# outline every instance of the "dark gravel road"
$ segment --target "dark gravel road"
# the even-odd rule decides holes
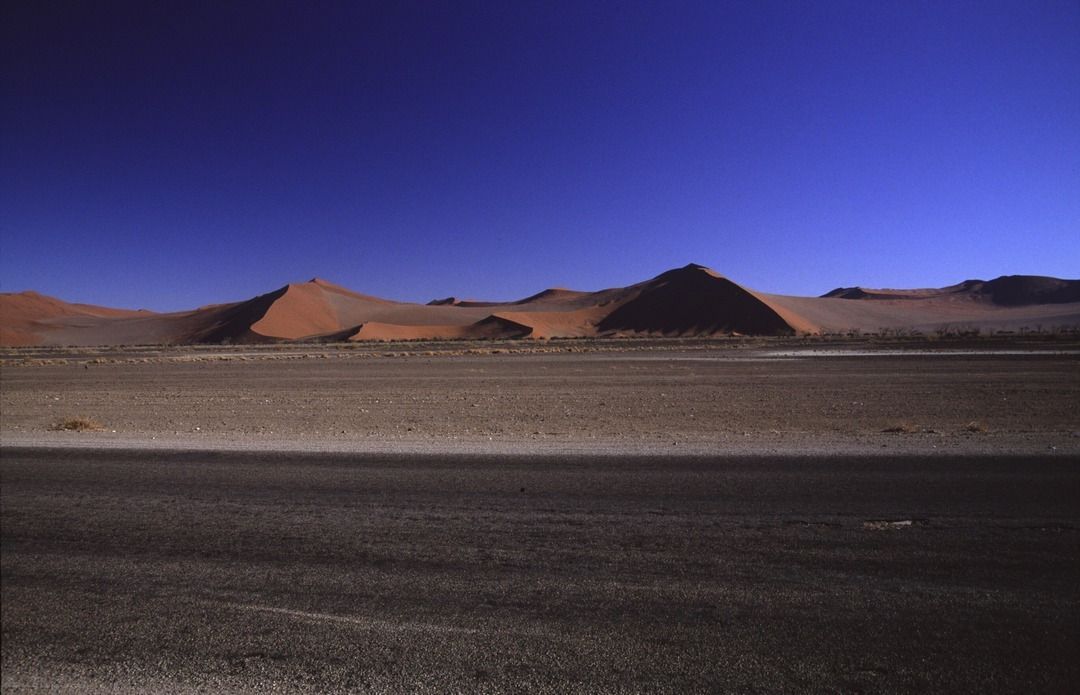
[[[63,689],[79,691],[652,692],[1077,692],[1080,682],[1080,464],[1060,458],[987,457],[745,458],[392,456],[19,449],[2,450],[2,662],[4,691]]]

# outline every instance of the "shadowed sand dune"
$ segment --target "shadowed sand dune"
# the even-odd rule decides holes
[[[748,289],[703,266],[690,264],[634,285],[589,292],[552,288],[513,302],[491,302],[446,298],[423,304],[393,301],[358,293],[318,278],[305,283],[291,284],[248,300],[165,314],[73,304],[31,292],[0,294],[0,345],[46,345],[177,344],[237,342],[531,338],[637,336],[783,335],[850,332],[970,330],[1077,330],[1080,326],[1080,281],[1031,276],[1006,276],[989,281],[971,280],[941,289],[889,290],[841,287],[821,297],[799,297],[771,294]]]
[[[352,341],[373,340],[462,339],[503,339],[528,337],[532,331],[531,327],[499,316],[492,315],[474,323],[465,325],[409,325],[385,323],[372,321],[358,326],[348,339]]]
[[[705,267],[693,265],[669,271],[639,286],[634,296],[606,316],[597,326],[603,332],[673,335],[705,335],[719,333],[778,335],[794,333],[794,329],[766,302],[745,289]]]

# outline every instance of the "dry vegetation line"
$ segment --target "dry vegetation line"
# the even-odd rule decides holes
[[[478,340],[430,342],[426,341],[391,343],[372,342],[361,344],[323,344],[299,351],[293,346],[252,346],[251,350],[240,353],[232,351],[223,352],[216,346],[144,347],[120,347],[111,349],[116,356],[106,357],[91,356],[76,348],[0,349],[0,368],[15,367],[78,366],[85,368],[113,365],[153,365],[194,363],[377,359],[449,357],[483,357],[499,355],[551,355],[568,354],[665,352],[693,350],[706,351],[761,347],[771,344],[768,340],[734,337],[687,340],[678,338],[638,340],[628,338],[612,339],[568,339],[539,342],[527,340],[487,342]]]

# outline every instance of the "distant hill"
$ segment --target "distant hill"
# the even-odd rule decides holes
[[[944,288],[907,290],[853,288],[837,288],[822,296],[826,298],[859,299],[925,299],[964,296],[976,299],[986,299],[999,306],[1023,306],[1080,302],[1080,280],[1066,280],[1041,276],[1010,275],[1000,277],[990,281],[970,280]]]
[[[689,264],[633,285],[592,292],[553,288],[510,303],[446,298],[423,304],[399,302],[361,294],[321,279],[288,285],[248,300],[171,313],[124,310],[70,303],[32,292],[0,294],[0,346],[45,345],[182,344],[237,342],[318,341],[654,336],[777,335],[852,332],[961,330],[1080,329],[1080,281],[1031,276],[1005,276],[990,281],[972,280],[939,289],[893,289],[839,288],[819,298],[775,295],[748,289],[704,266]]]

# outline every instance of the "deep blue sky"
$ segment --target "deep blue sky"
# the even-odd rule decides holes
[[[422,302],[446,294],[509,300],[555,284],[589,290],[631,283],[693,260],[754,288],[792,294],[819,294],[839,285],[928,286],[1011,273],[1080,277],[1080,3],[1021,1],[689,2],[216,2],[20,2],[3,4],[0,127],[0,290],[34,289],[71,300],[168,310],[248,297],[316,274],[360,291]]]

